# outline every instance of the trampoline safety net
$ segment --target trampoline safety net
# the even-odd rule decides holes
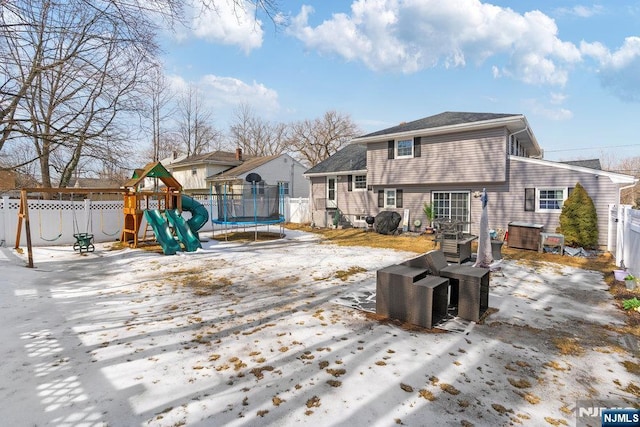
[[[264,224],[282,222],[283,218],[281,210],[281,198],[279,186],[255,185],[244,185],[241,193],[236,191],[229,193],[222,192],[223,188],[216,186],[217,194],[212,195],[216,201],[218,217],[214,222],[221,223],[249,223]]]

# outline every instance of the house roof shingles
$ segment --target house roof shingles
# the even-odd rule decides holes
[[[360,144],[352,144],[344,147],[333,155],[306,171],[305,174],[316,174],[353,171],[366,170],[366,154],[367,146]]]
[[[560,162],[570,165],[583,167],[598,170],[602,170],[601,164],[599,159],[590,159],[586,160],[582,160],[566,161]]]
[[[385,129],[361,136],[363,138],[408,132],[441,127],[458,125],[462,124],[493,120],[509,117],[520,116],[520,114],[481,113],[461,112],[444,112],[439,114],[409,122],[404,123]]]
[[[183,160],[173,163],[169,166],[172,168],[194,164],[209,163],[218,163],[236,165],[241,164],[243,160],[247,160],[253,157],[243,155],[242,160],[237,160],[235,152],[231,152],[219,150],[203,154],[188,157]]]
[[[227,170],[219,174],[213,175],[206,178],[208,180],[220,180],[231,179],[239,177],[244,174],[250,172],[256,168],[269,162],[281,156],[279,155],[271,155],[273,156],[256,157],[250,158],[246,160],[240,165]]]

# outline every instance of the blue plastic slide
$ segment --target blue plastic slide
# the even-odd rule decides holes
[[[144,213],[147,223],[151,225],[154,232],[156,239],[161,246],[165,255],[174,255],[176,252],[181,251],[181,245],[175,240],[168,223],[159,210],[145,210]]]
[[[165,213],[169,222],[176,232],[179,239],[184,245],[187,252],[192,252],[197,250],[201,245],[197,234],[194,234],[191,229],[187,224],[187,223],[177,210],[166,210]]]
[[[194,199],[186,195],[182,195],[181,199],[182,207],[183,211],[187,211],[191,213],[192,217],[186,221],[188,226],[195,235],[198,236],[198,231],[206,224],[209,219],[209,214],[207,208],[200,203]]]

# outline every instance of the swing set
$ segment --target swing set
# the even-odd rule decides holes
[[[81,231],[76,214],[76,205],[74,201],[74,195],[89,195],[98,193],[103,194],[126,194],[129,190],[125,189],[109,188],[93,188],[89,189],[71,188],[21,188],[15,249],[19,249],[23,222],[24,222],[28,255],[28,267],[33,269],[33,254],[31,236],[31,228],[28,204],[28,193],[53,194],[59,193],[59,228],[58,235],[52,238],[48,238],[43,235],[42,224],[43,223],[41,214],[39,209],[38,215],[39,223],[39,236],[41,239],[49,242],[58,240],[62,235],[62,206],[63,194],[69,194],[70,196],[73,221],[73,235],[76,241],[73,245],[73,249],[81,254],[84,252],[92,252],[96,249],[93,244],[92,219],[92,212],[89,208],[86,227]],[[104,227],[101,211],[101,227]],[[120,232],[120,229],[114,233],[108,235],[114,235]]]
[[[87,220],[85,231],[81,231],[76,214],[76,206],[73,192],[70,197],[73,222],[73,235],[76,240],[73,246],[74,250],[82,254],[83,250],[87,252],[93,252],[95,248],[93,244],[92,221],[92,210],[90,206],[88,211]],[[42,215],[43,208],[38,209],[39,239],[49,242],[58,241],[63,235],[63,203],[62,192],[58,192],[59,194],[58,206],[59,218],[59,227],[57,236],[50,238],[45,236],[43,230],[43,225],[44,221]],[[104,228],[102,214],[101,209],[101,227]],[[112,236],[121,231],[117,230],[115,234],[110,234],[103,231],[103,233]],[[91,199],[88,200],[91,204]]]
[[[177,209],[182,212],[181,185],[164,167],[160,162],[148,163],[143,169],[136,169],[131,179],[126,182],[122,188],[25,188],[21,189],[15,249],[19,248],[23,221],[24,222],[28,254],[28,268],[34,268],[28,201],[28,193],[53,194],[59,193],[60,202],[59,209],[60,220],[59,233],[55,238],[44,238],[42,227],[42,217],[39,210],[39,223],[40,239],[47,241],[54,241],[62,237],[62,204],[63,194],[69,194],[72,202],[73,226],[73,235],[76,240],[73,246],[75,252],[94,252],[91,209],[88,209],[86,229],[80,230],[76,214],[76,206],[73,202],[73,195],[112,194],[117,194],[122,196],[124,200],[124,219],[122,229],[111,234],[104,231],[104,221],[101,210],[100,220],[103,233],[111,236],[121,233],[120,240],[128,243],[135,248],[146,239],[146,230],[142,240],[138,236],[145,211],[151,209],[151,203],[155,202],[160,210]],[[140,188],[146,178],[159,179],[166,187],[161,191],[141,191]]]

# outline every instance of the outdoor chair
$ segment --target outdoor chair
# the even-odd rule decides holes
[[[428,275],[429,271],[424,262],[411,265],[404,264],[388,266],[377,271],[376,296],[376,313],[387,318],[396,319],[427,328],[431,327],[447,316],[447,308],[449,280],[445,278]]]
[[[461,265],[449,265],[443,252],[438,250],[431,250],[424,255],[431,274],[450,279],[450,305],[457,306],[458,316],[463,319],[477,322],[488,308],[489,278],[490,273],[488,268],[473,267]]]

